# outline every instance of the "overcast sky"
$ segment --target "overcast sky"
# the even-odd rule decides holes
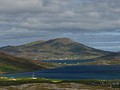
[[[120,51],[120,0],[0,0],[0,46],[13,45],[18,45],[33,41],[46,39],[44,40],[46,40],[54,38],[63,37],[67,37],[77,41],[86,45],[94,47],[100,49],[114,51]]]

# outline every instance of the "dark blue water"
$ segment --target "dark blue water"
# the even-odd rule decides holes
[[[36,77],[40,77],[44,78],[55,79],[70,80],[74,80],[89,79],[102,79],[107,80],[120,79],[120,65],[113,65],[105,66],[99,65],[101,66],[94,65],[90,66],[92,65],[84,66],[85,65],[81,66],[69,66],[57,68],[53,69],[43,70],[36,71],[34,72]],[[16,77],[31,77],[33,72],[28,72],[24,73],[12,74],[6,74],[1,76]]]
[[[84,62],[92,62],[96,60],[43,60],[41,61],[46,62],[56,63],[63,64],[78,64]]]

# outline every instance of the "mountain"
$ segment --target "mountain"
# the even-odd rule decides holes
[[[17,46],[8,46],[0,48],[0,51],[5,52],[9,54],[14,55],[18,57],[33,59],[40,59],[38,60],[45,59],[62,59],[60,58],[65,59],[87,59],[103,56],[110,53],[110,52],[105,51],[92,48],[84,45],[80,43],[74,41],[68,38],[55,38],[57,39],[53,39],[46,41],[37,41],[23,45]]]
[[[42,66],[40,66],[39,62],[37,65],[35,62],[28,60],[20,58],[15,57],[10,55],[5,54],[0,52],[0,73],[7,73],[20,72],[29,71],[43,69],[45,68]]]

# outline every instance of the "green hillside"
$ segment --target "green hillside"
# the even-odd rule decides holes
[[[35,62],[29,60],[18,58],[8,55],[4,54],[5,53],[0,53],[0,73],[8,73],[19,72],[30,71],[35,70],[44,69],[44,67],[40,66],[39,62],[37,65]]]

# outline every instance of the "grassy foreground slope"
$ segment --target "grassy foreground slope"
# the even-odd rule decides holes
[[[37,64],[34,62],[33,61],[20,58],[15,58],[17,57],[12,56],[2,53],[0,53],[0,73],[5,73],[18,72],[29,71],[41,69],[45,69],[44,68],[42,65],[41,67],[39,63]]]
[[[4,78],[0,79],[0,90],[120,90],[120,81],[118,80],[75,80],[71,81],[61,80],[55,80],[51,79],[39,78],[35,79],[29,78]]]

